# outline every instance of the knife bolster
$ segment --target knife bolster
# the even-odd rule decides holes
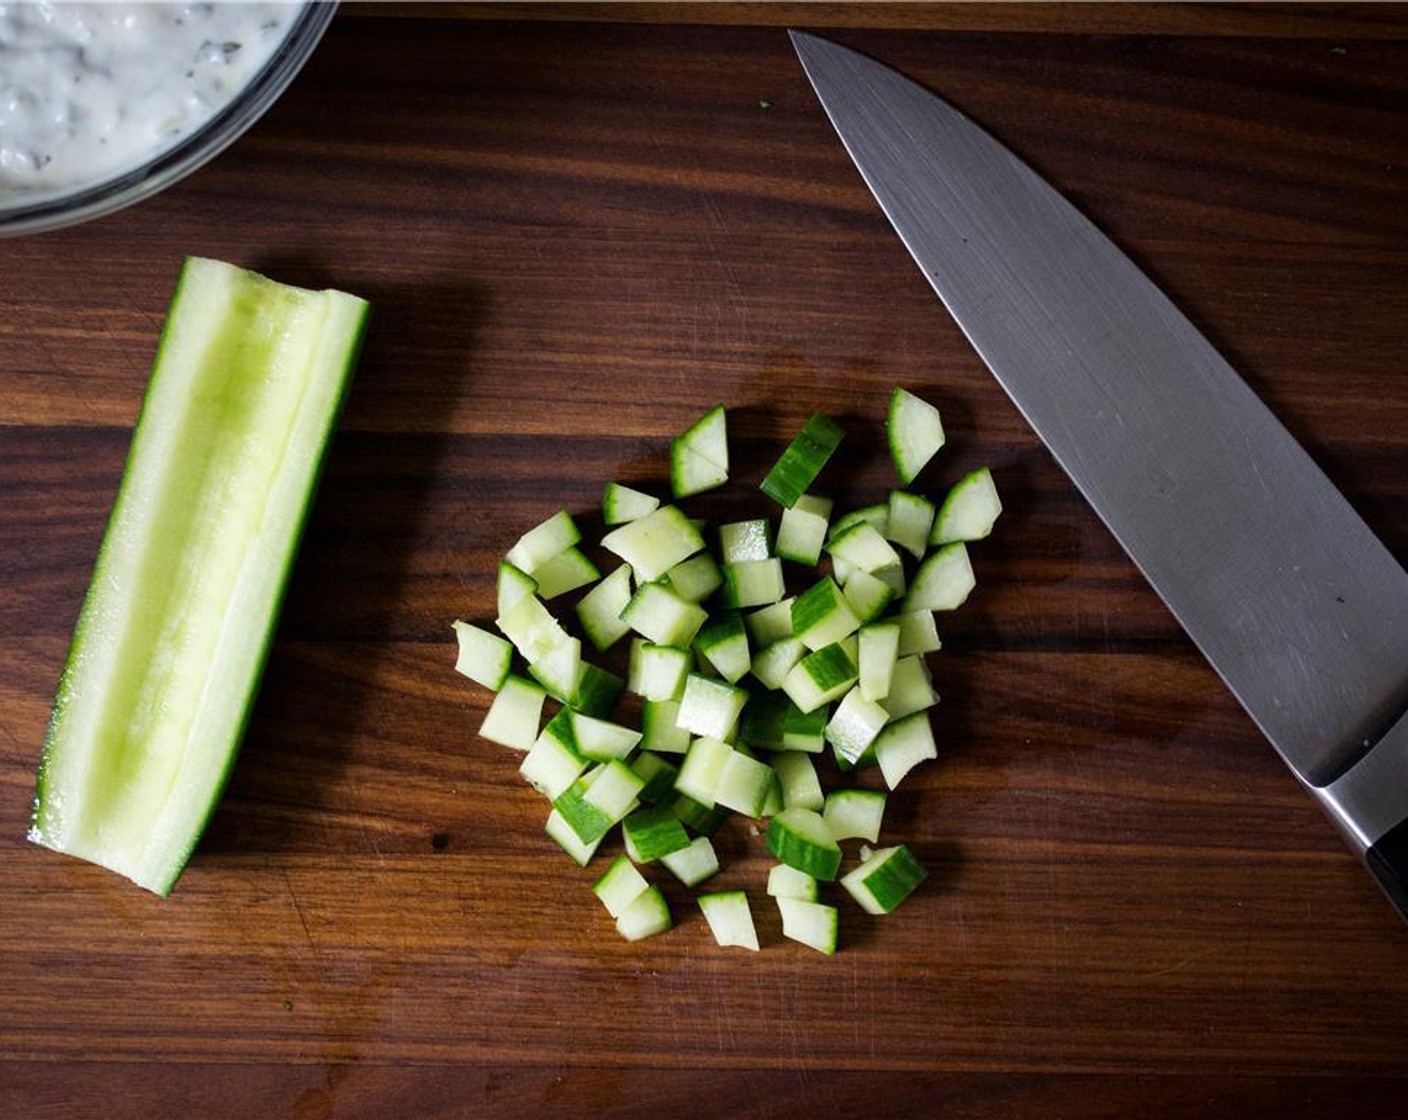
[[[1407,817],[1366,850],[1364,859],[1369,869],[1381,887],[1402,916],[1408,921],[1408,819]]]

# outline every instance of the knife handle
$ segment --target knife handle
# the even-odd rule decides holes
[[[1364,859],[1369,869],[1383,890],[1404,918],[1408,920],[1408,817],[1394,827],[1365,851]]]

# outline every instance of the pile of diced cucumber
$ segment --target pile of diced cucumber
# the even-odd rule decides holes
[[[605,574],[585,550],[574,517],[562,510],[520,537],[499,567],[496,632],[457,620],[458,671],[494,692],[480,736],[523,753],[520,774],[550,802],[545,832],[583,867],[618,825],[624,848],[592,887],[626,939],[652,937],[673,925],[665,894],[640,869],[660,865],[690,889],[706,882],[720,867],[711,838],[732,813],[767,823],[765,844],[777,861],[766,882],[786,936],[830,955],[837,946],[837,908],[821,900],[820,883],[836,881],[869,914],[890,913],[921,884],[927,872],[904,844],[878,848],[887,792],[869,788],[823,789],[816,763],[827,755],[843,776],[874,765],[892,791],[914,766],[937,755],[929,710],[938,702],[925,657],[941,647],[933,613],[961,606],[975,585],[965,542],[987,537],[1002,507],[987,468],[967,474],[937,503],[908,488],[945,440],[938,409],[902,388],[894,390],[887,414],[888,443],[901,484],[882,502],[836,517],[830,500],[810,490],[843,437],[840,427],[820,414],[809,419],[760,486],[782,513],[708,528],[675,505],[613,480],[604,487],[602,551],[616,561]],[[724,484],[729,478],[727,418],[720,404],[670,444],[670,486],[675,502]],[[701,910],[718,944],[759,948],[749,898],[742,889],[697,894]],[[629,640],[624,678],[584,654],[584,642],[599,656]],[[842,841],[862,840],[858,862],[843,875]],[[624,722],[617,712],[627,691],[637,699],[639,718]],[[570,612],[550,610],[548,602],[586,588]]]

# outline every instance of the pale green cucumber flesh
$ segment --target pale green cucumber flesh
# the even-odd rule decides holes
[[[321,463],[350,377],[366,320],[367,303],[350,295],[291,288],[219,262],[193,258],[186,261],[173,298],[120,488],[58,690],[40,768],[30,840],[110,868],[161,895],[173,888],[219,798],[242,738]]]

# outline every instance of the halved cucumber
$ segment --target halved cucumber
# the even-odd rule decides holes
[[[173,297],[120,488],[57,692],[38,775],[31,841],[102,865],[161,895],[170,893],[224,787],[246,725],[312,492],[356,358],[368,304],[343,292],[296,289],[214,260],[187,259]]]

